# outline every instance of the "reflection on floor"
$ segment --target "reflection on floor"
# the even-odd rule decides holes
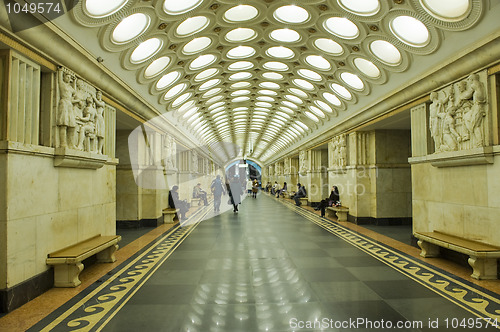
[[[418,249],[350,223],[336,223],[320,217],[308,208],[297,208],[288,201],[280,200],[281,205],[273,198],[260,194],[258,199],[245,199],[238,214],[228,212],[211,217],[211,208],[193,217],[203,221],[151,234],[141,250],[137,248],[108,274],[100,275],[98,281],[78,290],[58,309],[45,315],[29,331],[237,331],[355,331],[387,330],[390,323],[395,330],[416,331],[471,330],[466,324],[496,319],[500,309],[497,281],[477,282],[468,278],[470,271],[439,260],[422,260],[418,255]],[[399,323],[406,324],[409,328],[395,328]],[[3,318],[16,317],[17,310]],[[12,332],[22,326],[10,325]],[[441,263],[442,269],[428,263]],[[136,245],[135,241],[119,251]],[[1,319],[0,327],[10,321]]]

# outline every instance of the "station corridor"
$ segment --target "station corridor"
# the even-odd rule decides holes
[[[78,294],[32,326],[28,331],[355,331],[391,330],[408,331],[480,330],[476,324],[482,323],[485,330],[486,320],[496,321],[500,308],[499,295],[456,275],[470,273],[468,268],[446,266],[442,269],[434,265],[440,259],[419,259],[417,249],[350,223],[340,223],[321,217],[309,208],[296,208],[291,200],[278,199],[261,192],[256,199],[248,198],[243,201],[239,213],[227,212],[212,217],[212,205],[198,210],[184,227],[175,227],[158,236],[88,287],[78,287]],[[0,320],[0,331],[17,331],[21,324],[37,314],[22,307]],[[34,306],[33,302],[45,303],[41,298],[53,296],[54,288],[25,306]],[[482,281],[484,287],[492,284],[487,281]],[[91,267],[99,269],[99,263]],[[6,330],[2,324],[10,324]]]

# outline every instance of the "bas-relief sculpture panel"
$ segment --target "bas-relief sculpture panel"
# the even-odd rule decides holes
[[[103,150],[105,137],[105,129],[104,112],[106,105],[102,98],[102,92],[87,83],[68,70],[61,67],[57,73],[58,94],[56,123],[58,131],[59,147],[67,148],[96,153],[103,154]]]
[[[290,158],[285,158],[284,161],[284,165],[283,174],[286,175],[287,175],[291,173],[291,162]]]
[[[177,170],[176,166],[177,162],[176,157],[176,146],[175,139],[170,135],[167,134],[163,136],[163,163],[166,170],[175,171]]]
[[[335,136],[330,143],[329,152],[330,152],[329,159],[329,167],[344,168],[347,164],[347,152],[346,135],[342,133],[341,135]]]
[[[305,173],[309,170],[307,164],[308,160],[307,159],[307,151],[303,150],[299,152],[299,173]]]
[[[430,94],[431,103],[429,109],[429,127],[434,144],[435,153],[464,150],[485,146],[487,143],[486,128],[488,109],[488,98],[486,90],[486,79],[482,77],[484,75],[474,73],[470,75],[465,79]]]

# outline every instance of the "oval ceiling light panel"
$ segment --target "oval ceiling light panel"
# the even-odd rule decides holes
[[[308,96],[308,94],[299,89],[295,88],[289,88],[289,91],[294,94],[298,96],[303,98],[307,98]]]
[[[305,9],[301,7],[294,5],[286,5],[279,8],[275,10],[274,15],[273,13],[275,19],[283,23],[299,24],[305,22],[309,20],[310,16],[309,12]]]
[[[172,15],[179,15],[187,12],[195,8],[200,5],[203,1],[204,0],[165,0],[163,5],[163,9],[167,14]]]
[[[166,93],[164,97],[165,101],[166,100],[170,99],[176,96],[182,92],[187,88],[187,84],[186,83],[182,83],[175,86],[168,91]]]
[[[304,89],[307,90],[314,90],[314,85],[311,83],[302,79],[293,79],[292,82],[299,87]]]
[[[152,38],[145,41],[138,45],[132,53],[129,60],[133,63],[140,63],[145,61],[150,58],[159,51],[163,43],[160,39],[156,38]]]
[[[196,75],[194,79],[196,80],[194,81],[202,81],[212,77],[218,74],[219,70],[215,68],[211,68],[203,71]]]
[[[243,58],[247,58],[252,56],[256,53],[255,49],[249,46],[240,46],[233,48],[227,52],[227,57],[230,58],[234,59]]]
[[[302,99],[299,98],[293,95],[285,95],[284,97],[289,100],[296,104],[301,104],[303,103]]]
[[[323,93],[323,96],[327,101],[336,106],[341,106],[342,104],[342,103],[339,98],[335,95],[331,93],[327,92]]]
[[[257,34],[253,29],[247,28],[239,28],[231,30],[227,33],[225,37],[227,41],[232,42],[244,42],[249,41],[253,39],[257,36]]]
[[[418,47],[423,47],[427,45],[429,41],[429,31],[425,25],[420,21],[414,17],[406,16],[398,16],[392,20],[390,24],[393,34],[399,39],[406,44],[411,46]]]
[[[232,89],[236,89],[245,88],[251,86],[251,83],[247,82],[238,82],[233,84],[229,87]]]
[[[231,93],[232,98],[233,97],[242,96],[246,95],[251,94],[251,91],[249,90],[238,90]]]
[[[229,22],[240,22],[249,21],[253,19],[257,16],[259,12],[258,11],[255,7],[248,5],[243,5],[243,4],[234,7],[228,10],[224,13],[224,19]]]
[[[145,78],[151,78],[157,75],[167,68],[171,61],[170,57],[165,56],[157,59],[150,64],[145,70],[144,74]]]
[[[301,38],[300,34],[294,30],[289,29],[285,28],[286,29],[280,29],[274,30],[270,33],[270,37],[274,40],[280,42],[291,43],[299,41]]]
[[[344,72],[340,74],[341,79],[347,84],[353,88],[359,90],[365,89],[364,88],[364,84],[362,80],[356,75],[348,72]]]
[[[105,1],[99,0],[85,0],[85,8],[89,15],[95,18],[100,18],[112,15],[123,7],[129,0],[109,0]]]
[[[300,69],[296,71],[299,75],[307,79],[309,79],[315,81],[320,81],[322,80],[322,76],[319,74],[311,70],[307,69]]]
[[[382,40],[375,40],[370,45],[370,49],[376,57],[383,61],[383,62],[387,63],[391,65],[398,65],[401,61],[401,54],[397,48],[389,42]]]
[[[372,62],[362,58],[355,58],[353,62],[357,69],[367,76],[374,78],[376,78],[380,77],[381,73],[380,69],[374,64]]]
[[[288,70],[289,68],[286,64],[279,62],[274,62],[270,61],[272,62],[268,62],[263,65],[264,68],[269,70],[284,71]]]
[[[161,79],[159,79],[156,85],[156,89],[159,90],[163,89],[171,85],[177,81],[180,78],[181,74],[179,71],[174,71],[164,75]]]
[[[246,61],[237,61],[239,62],[235,62],[228,66],[228,69],[232,71],[246,70],[250,69],[254,67],[254,65],[252,62]]]
[[[305,58],[306,63],[318,69],[323,70],[330,70],[331,68],[331,64],[324,57],[316,55],[310,55]]]
[[[268,49],[267,48],[266,54],[267,54],[272,57],[286,59],[294,58],[295,54],[291,49],[281,46],[275,46]]]
[[[260,87],[268,89],[279,89],[281,86],[279,84],[272,82],[263,82],[259,84]]]
[[[249,72],[238,72],[240,73],[236,73],[230,76],[229,75],[229,80],[233,81],[238,80],[244,80],[248,79],[252,77],[252,74]]]
[[[308,106],[309,110],[317,116],[323,118],[327,117],[326,116],[318,107],[314,106]]]
[[[192,17],[185,20],[177,27],[176,31],[177,35],[181,37],[185,37],[199,32],[206,28],[210,22],[208,18],[204,16],[195,16],[197,17]]]
[[[305,112],[304,112],[307,117],[308,117],[312,120],[316,122],[320,122],[319,121],[318,117],[311,113],[312,112],[307,111]]]
[[[330,39],[324,38],[319,38],[314,41],[314,45],[319,49],[327,53],[334,55],[341,55],[344,51],[341,45],[338,43]]]
[[[208,37],[200,37],[192,40],[186,44],[183,48],[182,52],[187,55],[198,53],[206,49],[212,44],[212,40]]]
[[[202,95],[202,98],[208,98],[213,96],[221,92],[222,90],[222,88],[216,88],[212,89],[206,92]]]
[[[339,0],[340,4],[346,9],[351,12],[358,15],[364,16],[368,16],[376,14],[380,9],[380,5],[379,0]]]
[[[333,109],[326,103],[320,100],[316,100],[315,103],[320,108],[324,111],[325,111],[329,113],[333,113]]]
[[[114,29],[111,37],[113,42],[117,44],[122,44],[127,42],[135,38],[144,32],[148,27],[150,23],[150,17],[142,13],[137,13],[129,16],[123,19]]]
[[[327,31],[341,38],[346,39],[352,39],[356,38],[359,34],[359,30],[357,26],[353,22],[346,18],[340,17],[331,17],[325,21],[324,25]]]
[[[176,108],[187,101],[193,94],[192,92],[188,92],[180,96],[172,103],[172,107]]]
[[[467,15],[470,10],[471,6],[470,0],[420,0],[424,8],[432,15],[441,19],[446,20],[458,20],[463,18]]]
[[[350,92],[343,86],[336,83],[332,83],[331,86],[332,90],[334,91],[342,97],[348,100],[352,99],[352,96]]]
[[[263,77],[267,79],[274,80],[280,80],[284,78],[282,74],[277,73],[273,72],[266,72],[262,74]]]
[[[194,60],[193,60],[189,66],[190,70],[198,70],[205,67],[210,65],[216,61],[217,57],[215,55],[209,54],[205,54],[207,55],[201,55]]]
[[[221,80],[219,79],[212,79],[202,84],[199,88],[201,90],[207,90],[212,88],[221,83]]]

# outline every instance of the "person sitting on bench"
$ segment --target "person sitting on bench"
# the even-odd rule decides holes
[[[199,198],[200,200],[200,205],[202,200],[203,201],[205,206],[209,205],[208,204],[207,198],[207,194],[201,187],[201,183],[198,183],[193,189],[193,198]]]
[[[295,197],[293,198],[297,206],[299,206],[301,205],[300,198],[308,197],[307,196],[306,188],[299,183],[297,185],[298,189],[297,193],[293,196]]]

